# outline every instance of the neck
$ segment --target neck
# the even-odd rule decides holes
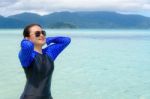
[[[42,54],[42,46],[36,46],[35,45],[34,50]]]

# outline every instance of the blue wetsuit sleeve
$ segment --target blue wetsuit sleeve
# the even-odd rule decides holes
[[[32,55],[33,49],[34,51],[34,46],[33,42],[30,41],[26,39],[23,39],[21,42],[21,50],[19,52],[18,56],[22,66],[24,67],[28,67],[32,61],[33,60]]]
[[[71,41],[71,38],[69,37],[63,37],[59,36],[57,37],[47,37],[46,39],[46,43],[48,46],[46,48],[46,53],[52,58],[53,62],[56,58],[62,51],[64,49],[68,46]],[[53,43],[52,45],[50,44]]]

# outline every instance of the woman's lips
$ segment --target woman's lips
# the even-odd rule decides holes
[[[43,41],[45,39],[43,38],[38,39]]]
[[[39,39],[40,41],[44,41],[44,39]]]

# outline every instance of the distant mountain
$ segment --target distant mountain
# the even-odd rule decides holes
[[[139,15],[130,14],[126,15],[127,14],[121,14],[114,12],[94,11],[96,12],[85,11],[87,12],[56,12],[46,15],[41,16],[37,14],[33,13],[23,13],[6,17],[0,16],[0,28],[22,28],[28,24],[33,23],[38,23],[42,25],[43,27],[48,28],[128,28],[126,29],[131,28],[145,29],[150,28],[150,17],[146,17]]]
[[[24,26],[26,23],[22,21],[14,19],[8,18],[6,18],[2,16],[0,16],[0,28],[17,28],[24,27]]]
[[[38,22],[38,23],[42,22],[42,17],[40,15],[32,13],[26,13],[28,12],[24,13],[23,13],[10,16],[6,17],[9,18],[14,19],[22,21],[29,23],[31,23]]]

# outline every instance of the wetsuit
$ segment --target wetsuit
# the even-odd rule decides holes
[[[21,49],[19,52],[18,56],[25,73],[27,81],[23,92],[20,98],[21,99],[53,99],[51,95],[51,81],[52,75],[54,68],[54,61],[61,51],[67,46],[68,46],[71,40],[69,37],[62,37],[58,36],[60,37],[47,37],[46,40],[46,44],[48,45],[46,48],[42,49],[42,54],[36,51],[34,51],[34,44],[30,41],[26,39],[23,39],[21,42]],[[51,44],[52,43],[54,44]]]

